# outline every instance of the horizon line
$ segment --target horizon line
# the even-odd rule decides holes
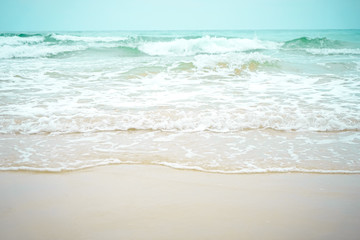
[[[294,29],[288,28],[256,28],[252,29],[248,28],[250,29],[112,29],[94,30],[96,29],[90,30],[1,30],[0,28],[0,32],[55,32],[137,32],[135,31],[142,32],[152,32],[159,31],[157,32],[172,31],[226,31],[318,31],[341,30],[360,30],[360,28],[292,28]]]

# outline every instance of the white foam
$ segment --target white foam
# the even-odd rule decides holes
[[[293,167],[287,167],[283,168],[279,167],[259,168],[246,168],[235,170],[226,170],[208,169],[198,166],[194,166],[176,163],[164,162],[160,162],[159,165],[170,167],[175,169],[184,170],[191,170],[211,173],[230,174],[249,174],[272,173],[304,173],[327,174],[359,174],[360,172],[359,170],[344,170],[316,169],[308,169]]]
[[[58,43],[46,42],[44,39],[49,36],[28,36],[29,37],[10,36],[0,36],[0,59],[17,58],[31,58],[46,57],[54,55],[61,53],[82,50],[93,47],[96,48],[108,48],[119,47],[117,42],[128,39],[125,37],[96,37],[84,36],[62,35],[53,34],[48,35],[53,38],[59,41],[74,41],[75,44]]]
[[[194,39],[177,39],[167,42],[146,42],[142,44],[137,48],[147,54],[152,55],[162,55],[187,56],[194,55],[202,53],[208,53],[212,54],[219,53],[238,52],[250,50],[269,49],[276,49],[281,45],[275,42],[266,41],[262,41],[255,39],[226,38],[205,36],[205,37]]]
[[[238,66],[254,59],[258,61],[267,61],[267,57],[259,53],[241,54],[222,54],[208,57],[201,55],[195,56],[193,61],[198,69],[194,72],[177,74],[172,72],[163,72],[146,76],[133,80],[118,79],[115,74],[106,79],[103,73],[93,72],[79,74],[78,66],[73,66],[72,61],[67,65],[58,66],[57,75],[64,74],[60,80],[47,73],[54,67],[50,64],[46,66],[44,62],[38,66],[32,61],[28,61],[28,65],[17,65],[19,74],[25,66],[37,71],[28,71],[26,77],[33,80],[20,81],[16,74],[10,74],[1,78],[14,80],[2,83],[3,97],[9,101],[1,105],[0,132],[28,134],[45,133],[57,134],[61,133],[127,130],[131,129],[194,132],[204,131],[225,132],[253,129],[271,129],[285,131],[329,131],[360,130],[360,110],[357,104],[358,81],[356,76],[345,80],[331,76],[312,77],[290,74],[273,74],[265,72],[250,72],[244,76],[233,76],[219,71],[206,73],[205,66],[216,66],[219,61],[225,60],[230,65],[224,71],[230,71]],[[104,62],[110,65],[101,65],[102,70],[117,64],[112,62]],[[321,80],[327,80],[320,84]]]
[[[360,49],[356,48],[357,49],[341,49],[323,48],[314,48],[312,49],[305,49],[306,52],[316,55],[349,55],[347,54],[356,55],[360,55]]]
[[[92,43],[97,42],[114,42],[123,41],[129,38],[125,37],[113,37],[87,36],[66,35],[53,34],[50,36],[57,40],[62,41],[75,41],[79,42],[79,41]]]
[[[276,173],[297,173],[320,174],[360,174],[360,170],[347,170],[339,169],[335,170],[329,169],[308,169],[293,167],[286,167],[284,168],[280,167],[258,168],[246,168],[235,170],[226,170],[208,169],[198,166],[194,166],[177,163],[165,162],[159,162],[155,163],[151,163],[151,165],[158,165],[172,168],[180,170],[188,170],[219,174],[258,174],[269,173],[267,174]],[[111,165],[116,164],[126,164],[149,165],[147,164],[140,164],[135,162],[115,160],[105,161],[102,160],[102,162],[91,164],[82,165],[77,167],[58,167],[54,168],[44,167],[30,167],[26,166],[10,167],[0,167],[0,171],[25,171],[51,173],[55,173],[81,170],[95,167]]]
[[[10,36],[0,36],[0,46],[8,45],[19,46],[17,45],[29,44],[33,44],[40,43],[44,41],[44,37],[42,36],[32,36],[28,37]],[[1,49],[0,51],[1,53]]]
[[[355,121],[350,117],[326,111],[322,112],[308,113],[299,111],[295,108],[291,109],[283,109],[275,106],[273,107],[266,107],[250,108],[247,110],[238,110],[234,109],[226,110],[186,110],[147,111],[127,112],[119,114],[102,115],[98,113],[79,113],[73,116],[50,115],[39,118],[35,116],[20,119],[4,118],[0,120],[0,133],[18,133],[25,134],[48,133],[54,134],[59,133],[93,132],[104,131],[125,131],[134,129],[141,130],[151,130],[172,131],[195,132],[203,131],[224,132],[238,131],[250,129],[270,129],[286,131],[343,131],[347,130],[360,131],[360,121]]]
[[[243,69],[247,66],[244,65],[254,62],[258,64],[271,63],[276,63],[278,60],[269,56],[257,52],[253,53],[243,53],[228,53],[212,55],[205,54],[201,54],[194,57],[193,63],[198,70],[208,70],[223,71],[227,72],[229,71],[233,71],[237,69]]]
[[[39,45],[29,45],[11,46],[7,45],[3,46],[0,46],[0,59],[17,58],[31,58],[46,57],[54,55],[61,53],[76,51],[80,50],[84,50],[88,47],[84,46],[75,46],[53,45],[47,45],[43,44],[41,45],[37,44]]]
[[[56,173],[69,171],[73,171],[85,169],[94,167],[110,165],[115,164],[125,163],[128,164],[132,164],[132,162],[121,162],[120,160],[116,159],[110,159],[108,160],[99,160],[99,162],[91,163],[93,164],[88,164],[80,162],[79,166],[77,167],[63,166],[65,167],[40,167],[42,166],[36,167],[23,166],[11,167],[0,167],[0,171],[22,171],[43,172],[47,172]]]

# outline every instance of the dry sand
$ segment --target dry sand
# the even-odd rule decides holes
[[[214,174],[178,170],[157,166],[133,165],[114,165],[64,173],[0,172],[0,239],[52,239],[102,239],[165,239],[169,240],[180,239],[296,239],[360,239],[360,175],[290,174],[262,174],[236,175]]]

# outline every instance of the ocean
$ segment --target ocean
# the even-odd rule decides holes
[[[102,32],[52,32],[0,33],[0,170],[23,170],[53,172],[65,171],[110,164],[142,164],[161,165],[177,168],[222,173],[266,173],[293,172],[316,173],[360,173],[360,30],[263,30],[259,31],[124,31]]]

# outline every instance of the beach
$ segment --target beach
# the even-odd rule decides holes
[[[0,240],[360,240],[360,0],[304,0],[282,1],[254,0],[234,1],[185,0],[179,1],[153,0],[118,1],[114,0],[55,0],[51,1],[29,0],[0,0],[0,120]]]
[[[360,234],[360,174],[308,174],[304,173],[262,174],[219,174],[173,169],[166,167],[150,165],[125,165],[120,164],[59,173],[47,173],[23,171],[0,171],[0,239],[13,239],[357,239]]]

